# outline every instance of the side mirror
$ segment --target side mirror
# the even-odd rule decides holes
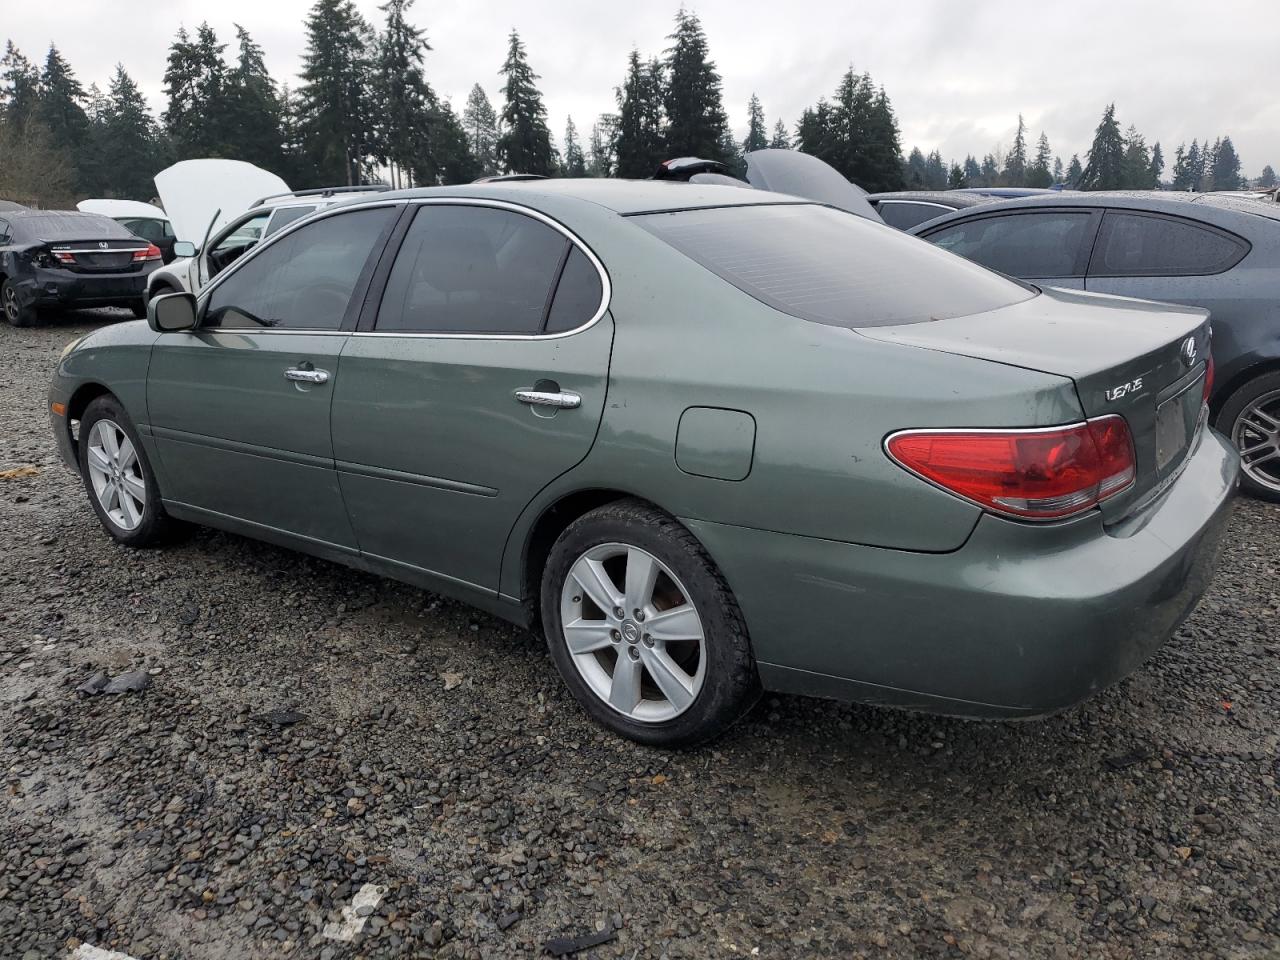
[[[158,333],[192,330],[197,326],[197,313],[196,298],[190,293],[175,293],[155,297],[149,301],[147,308],[148,323],[151,329]]]
[[[188,258],[196,256],[198,251],[194,243],[187,241],[176,241],[173,247],[173,253],[176,258]]]

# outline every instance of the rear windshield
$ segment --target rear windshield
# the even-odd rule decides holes
[[[760,205],[691,210],[637,216],[630,219],[752,297],[780,311],[814,322],[852,328],[921,322],[985,312],[1036,296],[1035,289],[1011,280],[898,231],[841,211],[814,205]]]
[[[41,240],[130,239],[134,236],[129,230],[110,218],[92,214],[66,213],[60,214],[14,218],[15,233],[28,240]]]

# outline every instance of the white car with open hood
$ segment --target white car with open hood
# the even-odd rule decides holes
[[[180,162],[156,174],[155,183],[178,240],[174,247],[178,258],[151,276],[147,298],[174,292],[198,293],[212,278],[272,233],[320,208],[357,194],[386,188],[373,186],[328,188],[293,192],[280,177],[246,162],[220,159],[199,159]]]

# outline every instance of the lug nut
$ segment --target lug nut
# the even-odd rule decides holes
[[[643,639],[643,643],[648,647],[654,647],[654,640],[650,634],[644,634]]]
[[[611,630],[611,640],[614,642],[618,642],[621,638],[621,634],[616,630]]]
[[[637,649],[633,646],[628,648],[628,652],[630,657],[633,661],[638,660],[640,655]]]
[[[625,615],[625,611],[620,607],[616,607],[614,612],[616,617],[622,619]]]
[[[643,611],[637,609],[635,612],[635,618],[638,622],[642,622],[646,619]]]

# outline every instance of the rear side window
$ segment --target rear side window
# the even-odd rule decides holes
[[[1082,211],[1051,211],[979,217],[929,233],[926,239],[944,249],[1011,276],[1026,279],[1082,277],[1087,256],[1085,245],[1091,238],[1092,212]]]
[[[219,328],[339,330],[362,271],[398,212],[395,208],[381,207],[335,215],[302,227],[253,256],[211,292],[202,326]]]
[[[550,296],[570,242],[563,234],[534,218],[503,209],[478,206],[432,204],[420,208],[408,230],[388,278],[376,320],[376,330],[474,334],[540,334],[550,303]]]
[[[1089,271],[1091,276],[1167,276],[1216,274],[1231,268],[1243,258],[1249,248],[1243,241],[1212,228],[1169,217],[1109,211],[1105,215]]]
[[[880,202],[876,209],[885,223],[901,230],[906,230],[919,224],[951,212],[951,209],[940,205],[906,201],[887,200]]]
[[[264,237],[273,234],[288,224],[302,218],[318,208],[314,205],[304,205],[300,206],[279,208],[275,210],[270,219],[264,232]]]
[[[545,329],[547,333],[565,332],[582,326],[594,316],[600,305],[603,293],[600,275],[595,266],[578,246],[573,246],[566,261],[552,302]]]
[[[982,312],[1031,298],[1035,291],[963,260],[949,257],[912,237],[854,215],[822,206],[780,204],[693,210],[635,216],[633,221],[749,295],[778,310],[813,322],[854,328],[927,321]]]

